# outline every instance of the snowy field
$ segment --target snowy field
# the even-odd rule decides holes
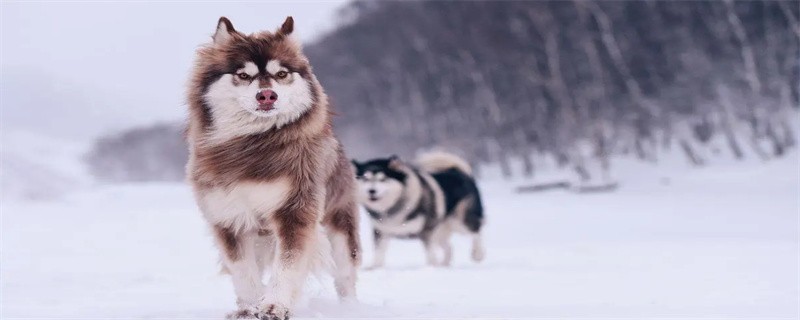
[[[447,268],[425,267],[421,245],[415,241],[397,241],[390,243],[386,269],[360,272],[359,305],[338,305],[330,278],[309,279],[307,294],[295,313],[295,318],[455,318],[467,317],[519,318],[798,318],[798,278],[800,175],[797,154],[765,164],[721,164],[702,169],[682,168],[658,169],[642,164],[616,165],[621,186],[616,192],[578,195],[561,190],[517,195],[512,189],[521,183],[489,178],[481,182],[489,222],[485,232],[487,259],[479,265],[469,261],[467,238],[456,238],[454,266]],[[194,318],[220,318],[234,307],[233,291],[227,276],[218,275],[217,255],[209,231],[197,211],[188,188],[180,184],[141,184],[81,188],[54,200],[34,202],[10,199],[2,200],[2,318]],[[372,252],[368,221],[363,219],[362,230],[366,264],[371,260]]]

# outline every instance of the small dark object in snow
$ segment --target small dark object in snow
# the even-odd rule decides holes
[[[533,185],[523,186],[517,187],[516,190],[517,193],[532,192],[538,192],[557,189],[569,189],[571,184],[567,181],[559,181],[557,182],[552,182]]]
[[[595,185],[588,185],[578,186],[571,189],[573,192],[580,193],[587,193],[606,192],[610,192],[615,190],[619,187],[617,183],[607,183],[609,184]]]
[[[618,186],[617,182],[598,185],[585,185],[573,186],[569,181],[560,181],[554,182],[516,187],[516,192],[519,193],[540,192],[550,190],[563,189],[577,193],[586,193],[609,192],[616,190]]]

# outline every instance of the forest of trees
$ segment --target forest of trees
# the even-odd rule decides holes
[[[780,156],[794,146],[800,93],[800,4],[789,1],[574,1],[442,1],[354,2],[341,10],[341,26],[305,48],[317,75],[335,105],[337,131],[351,155],[359,158],[392,154],[410,156],[421,150],[438,147],[460,152],[476,164],[499,163],[506,174],[535,174],[537,155],[548,155],[585,177],[587,163],[595,163],[607,168],[614,155],[629,155],[645,161],[658,161],[665,150],[679,150],[690,163],[701,166],[716,154],[725,153],[737,158],[755,157],[766,159]],[[144,166],[154,160],[144,160],[142,154],[118,154],[112,148],[134,148],[120,136],[103,138],[88,158],[98,176],[119,181],[119,172]],[[141,147],[154,150],[176,147],[173,140],[154,137],[148,143],[170,145]],[[145,156],[185,157],[185,152],[156,152]],[[523,162],[523,172],[512,172],[509,163],[513,158]],[[186,159],[162,159],[170,170]],[[174,129],[155,128],[162,134],[177,134],[177,124]],[[128,179],[142,180],[133,170]],[[115,161],[105,159],[129,157]]]

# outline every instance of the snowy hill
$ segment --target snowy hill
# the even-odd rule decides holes
[[[74,191],[87,186],[90,180],[81,161],[81,156],[85,151],[85,145],[69,140],[23,131],[4,130],[2,134],[0,153],[0,199],[4,201],[19,199],[39,200],[56,198],[67,191]]]
[[[339,306],[330,279],[310,280],[308,293],[295,318],[463,317],[643,318],[647,317],[736,318],[798,318],[798,222],[800,183],[797,153],[771,162],[712,166],[704,169],[658,168],[670,180],[666,183],[646,165],[619,167],[626,182],[616,192],[581,195],[558,191],[519,195],[512,190],[517,185],[497,178],[481,181],[489,223],[486,230],[487,260],[480,264],[469,262],[467,239],[456,240],[454,266],[447,269],[426,267],[419,242],[391,242],[386,269],[361,272],[358,285],[360,305]],[[210,234],[195,207],[190,190],[183,184],[140,184],[92,188],[72,193],[55,202],[3,202],[2,280],[3,304],[1,317],[112,318],[220,318],[234,307],[233,291],[227,277],[218,274],[217,258]],[[368,222],[364,220],[362,232],[366,263],[372,258]]]

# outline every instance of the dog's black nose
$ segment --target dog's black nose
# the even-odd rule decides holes
[[[375,195],[376,191],[377,190],[372,189],[369,189],[368,192],[370,195]]]

